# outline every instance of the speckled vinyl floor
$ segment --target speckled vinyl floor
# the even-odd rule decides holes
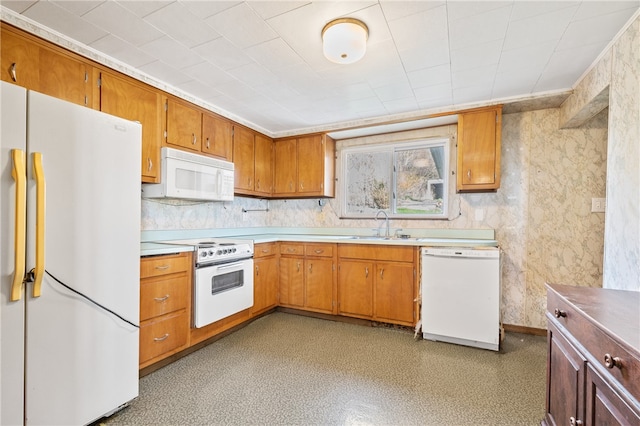
[[[545,337],[507,333],[500,353],[443,343],[414,339],[412,333],[393,329],[366,327],[275,312],[200,350],[141,379],[139,398],[129,407],[103,422],[110,425],[476,425],[538,425],[544,414],[546,359]]]

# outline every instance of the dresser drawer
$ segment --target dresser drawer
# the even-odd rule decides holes
[[[304,244],[300,243],[281,243],[280,246],[280,253],[283,255],[294,255],[303,256],[304,254]]]
[[[156,276],[191,270],[193,266],[191,262],[191,253],[189,252],[173,255],[166,255],[154,257],[146,257],[141,259],[140,272],[141,278],[151,277]]]
[[[181,309],[186,309],[189,295],[189,281],[185,275],[186,273],[176,275],[162,276],[150,279],[144,279],[141,281],[140,294],[140,316],[142,321]]]
[[[618,342],[610,335],[597,326],[563,298],[550,290],[547,297],[547,309],[550,320],[566,329],[585,349],[587,357],[592,358],[588,360],[601,371],[612,376],[631,394],[636,398],[640,395],[640,359]]]
[[[179,311],[179,312],[162,317],[157,320],[152,320],[140,327],[140,362],[141,364],[163,354],[186,345],[189,328],[189,319],[186,311]]]
[[[308,256],[329,257],[333,257],[334,253],[334,249],[335,245],[333,244],[305,244],[305,255]]]
[[[266,257],[277,254],[278,247],[278,243],[261,243],[255,245],[254,250],[254,258]]]

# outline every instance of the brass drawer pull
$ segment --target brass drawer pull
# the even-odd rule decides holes
[[[159,298],[157,297],[153,299],[158,302],[163,302],[167,300],[170,296],[169,294],[168,294],[163,297],[159,297]]]
[[[165,270],[169,269],[170,265],[163,265],[161,266],[156,266],[155,269],[161,270]]]
[[[616,367],[620,369],[622,368],[622,359],[618,357],[615,357],[608,353],[604,355],[604,364],[607,368],[612,369]]]
[[[162,337],[157,337],[153,339],[153,340],[157,342],[166,340],[169,336],[169,333],[165,333]]]
[[[554,316],[557,318],[565,317],[567,316],[566,311],[559,309],[561,308],[556,308],[554,311]]]
[[[324,252],[324,249],[316,249],[315,252],[316,254],[320,254]]]

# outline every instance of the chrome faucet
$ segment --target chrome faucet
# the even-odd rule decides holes
[[[385,237],[388,238],[390,237],[389,218],[388,214],[384,211],[383,210],[379,210],[376,214],[375,219],[376,217],[376,221],[378,220],[381,213],[385,216],[386,228],[386,232]],[[378,236],[380,236],[380,226],[382,225],[378,225]]]

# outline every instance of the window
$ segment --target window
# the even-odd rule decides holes
[[[342,216],[347,218],[372,217],[380,210],[386,211],[390,217],[403,218],[446,218],[448,201],[449,147],[449,139],[415,141],[410,143],[347,147],[342,150],[341,164],[342,168]]]

